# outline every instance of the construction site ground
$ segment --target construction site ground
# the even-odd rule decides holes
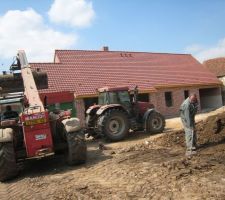
[[[40,160],[27,161],[18,178],[4,183],[0,183],[0,200],[9,199],[21,200],[32,199],[49,199],[47,200],[56,199],[116,199],[163,199],[167,200],[178,199],[191,200],[198,199],[202,200],[207,199],[225,199],[225,114],[224,107],[220,109],[209,113],[198,115],[196,129],[198,136],[198,143],[199,147],[196,155],[190,158],[185,156],[184,134],[182,128],[179,118],[168,119],[166,129],[164,133],[153,135],[140,132],[136,133],[131,133],[126,140],[115,143],[108,143],[103,140],[93,140],[89,138],[87,141],[88,147],[88,156],[87,163],[83,165],[71,167],[67,166],[61,156]]]

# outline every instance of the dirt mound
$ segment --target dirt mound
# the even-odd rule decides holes
[[[200,121],[196,124],[197,142],[199,146],[209,145],[213,143],[223,142],[225,139],[225,113],[223,109],[219,109],[205,119]],[[185,145],[184,140],[185,140],[184,135],[184,130],[182,129],[183,130],[172,131],[160,136],[155,138],[152,142],[157,145],[169,147],[175,145],[183,146]]]

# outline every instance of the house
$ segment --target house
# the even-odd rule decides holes
[[[216,108],[222,106],[221,89],[221,82],[217,79],[215,75],[208,70],[189,54],[150,53],[146,52],[109,51],[108,47],[104,47],[102,51],[82,50],[55,50],[54,63],[31,63],[31,67],[40,69],[47,72],[49,81],[49,88],[40,91],[41,97],[48,96],[50,107],[59,106],[66,108],[73,107],[75,115],[84,121],[85,117],[85,110],[91,105],[97,102],[97,96],[96,89],[105,86],[113,87],[118,86],[127,86],[131,89],[138,85],[141,101],[151,101],[161,113],[166,116],[174,116],[178,115],[180,105],[184,99],[188,97],[190,93],[196,93],[200,103],[200,110],[211,108]]]
[[[222,58],[217,58],[208,60],[203,62],[203,65],[207,67],[209,71],[210,71],[215,74],[220,81],[222,81],[223,85],[222,87],[222,91],[223,105],[225,105],[225,57],[220,57]]]

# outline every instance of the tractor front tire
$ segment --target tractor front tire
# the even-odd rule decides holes
[[[18,175],[18,170],[16,162],[15,154],[13,144],[12,142],[8,142],[6,143],[0,143],[0,181],[6,181],[13,178]]]
[[[68,165],[75,165],[82,164],[86,162],[87,154],[87,147],[86,145],[84,133],[82,131],[78,131],[78,132],[67,133],[66,135],[67,139],[67,146],[68,146],[66,154],[66,161]]]
[[[147,129],[146,131],[152,134],[163,132],[163,131],[165,127],[165,120],[164,116],[157,112],[152,112],[148,118],[147,121]]]
[[[129,123],[127,114],[123,111],[118,109],[111,109],[107,111],[99,118],[99,121],[101,122],[98,122],[100,127],[101,127],[101,131],[106,137],[108,139],[111,141],[119,141],[123,139],[127,136],[129,129]]]
[[[85,124],[86,122],[86,127],[88,131],[88,136],[92,136],[94,139],[98,139],[101,138],[101,135],[95,131],[95,129],[97,121],[97,115],[92,116],[88,114],[86,117],[85,121],[86,120]]]

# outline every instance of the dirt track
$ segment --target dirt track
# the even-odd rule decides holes
[[[88,140],[88,162],[84,165],[73,167],[69,167],[64,164],[61,156],[55,158],[37,161],[33,161],[26,164],[26,168],[17,179],[6,183],[0,183],[0,199],[61,199],[189,199],[225,199],[225,132],[224,128],[225,122],[225,115],[222,108],[218,111],[212,112],[208,118],[201,116],[197,118],[199,122],[197,126],[198,138],[200,147],[197,155],[190,159],[184,156],[183,132],[180,129],[180,123],[175,119],[169,120],[166,133],[156,135],[152,136],[141,133],[131,134],[129,138],[125,141],[109,144],[105,144],[107,150],[99,150],[97,141]]]

